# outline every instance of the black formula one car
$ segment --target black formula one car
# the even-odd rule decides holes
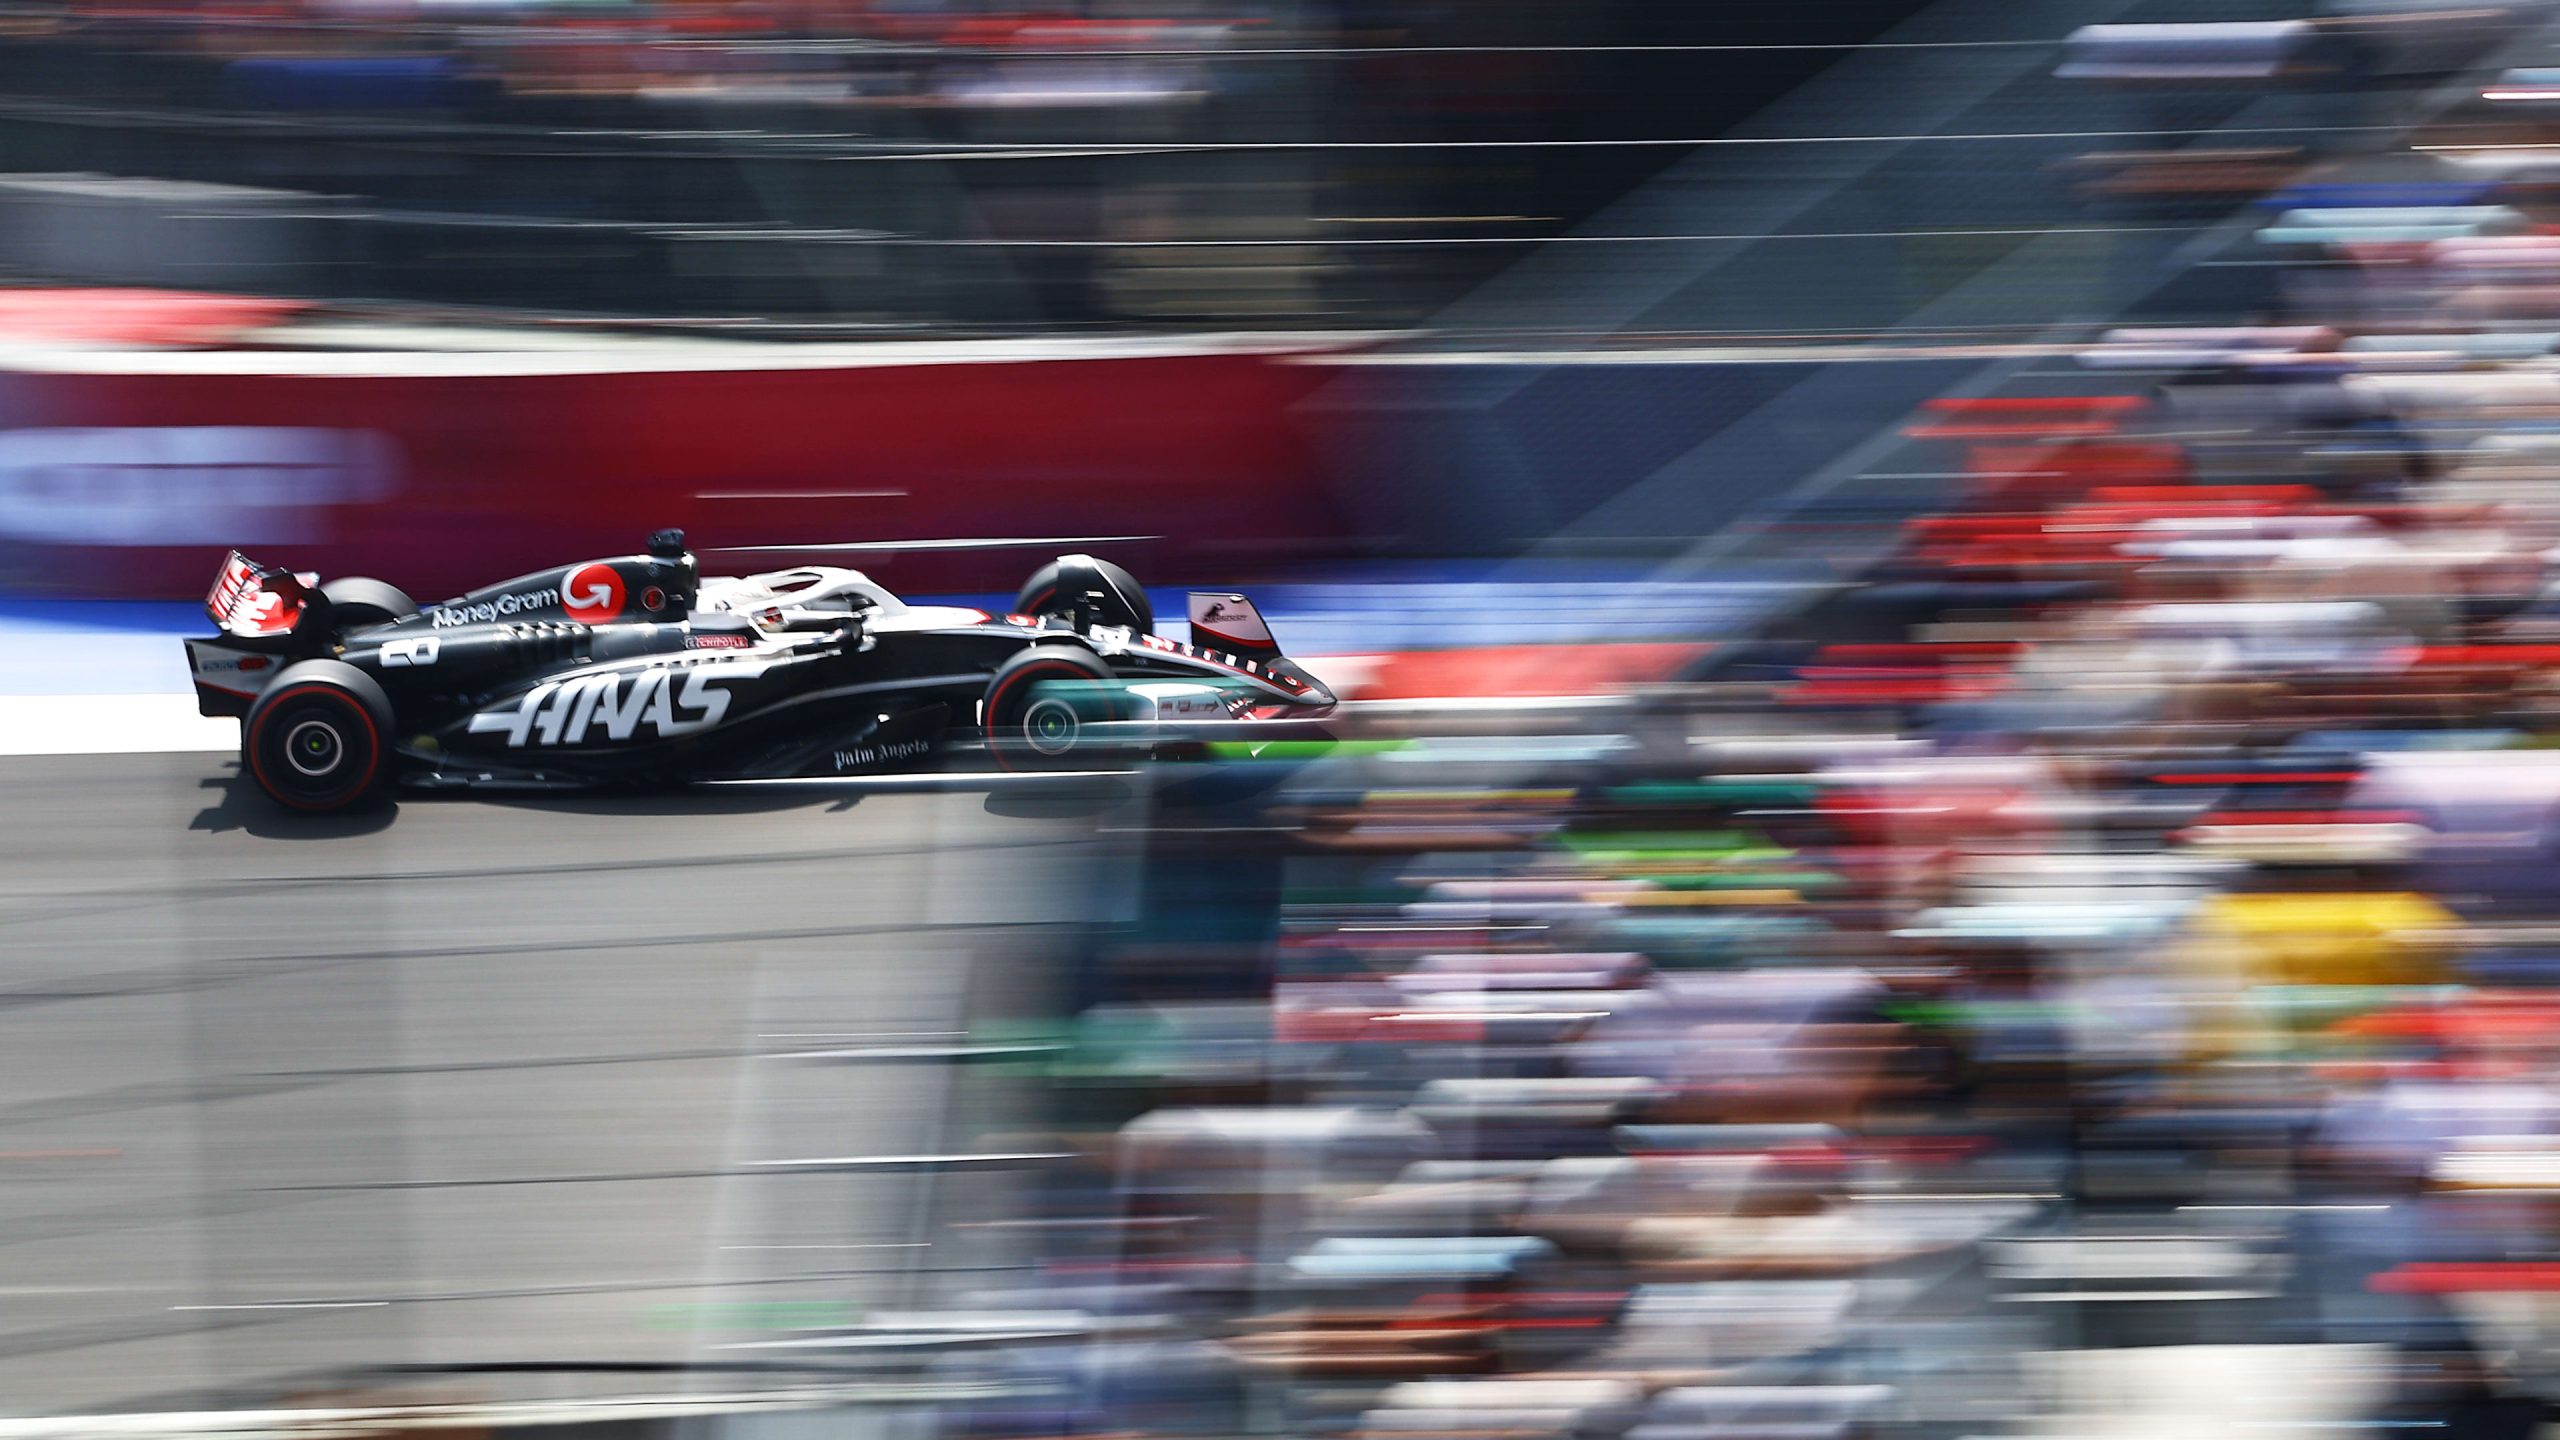
[[[1083,555],[1061,556],[1026,582],[1011,613],[907,604],[855,570],[816,566],[704,581],[680,531],[659,531],[643,554],[580,563],[517,578],[423,609],[380,580],[302,576],[229,555],[206,602],[221,635],[186,642],[201,713],[243,719],[243,769],[276,802],[308,812],[350,808],[392,784],[420,787],[561,787],[841,775],[920,768],[956,747],[978,748],[1004,769],[1079,768],[1199,747],[1204,740],[1312,735],[1335,697],[1279,651],[1256,608],[1240,594],[1192,594],[1190,643],[1158,636],[1147,595],[1121,567]]]

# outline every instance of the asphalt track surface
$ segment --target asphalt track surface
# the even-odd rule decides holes
[[[1037,1140],[1019,1134],[1003,1065],[985,1063],[962,1032],[1008,1013],[1035,1013],[1082,924],[1107,905],[1131,792],[1123,781],[1059,781],[1002,790],[768,788],[598,799],[417,799],[353,822],[290,819],[232,782],[236,762],[216,753],[0,758],[0,1414],[176,1409],[379,1392],[385,1367],[418,1367],[453,1399],[735,1388],[736,1379],[699,1368],[804,1351],[762,1347],[1001,1278],[1011,1257],[982,1240]]]

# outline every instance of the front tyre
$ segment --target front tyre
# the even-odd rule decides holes
[[[1082,762],[1100,747],[1096,726],[1110,718],[1100,684],[1111,679],[1110,669],[1088,651],[1062,645],[1044,645],[1021,651],[996,672],[981,704],[981,723],[988,747],[999,766],[1018,771],[1064,768]]]
[[[288,808],[308,812],[336,812],[356,807],[376,797],[388,770],[391,707],[380,685],[365,673],[336,660],[315,659],[284,668],[252,705],[243,723],[243,764],[252,779],[271,799]]]

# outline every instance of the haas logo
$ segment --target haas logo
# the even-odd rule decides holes
[[[610,566],[602,563],[589,563],[571,572],[562,585],[560,603],[569,620],[584,624],[601,623],[619,614],[624,605],[625,589],[621,575]]]
[[[656,669],[634,673],[577,676],[536,686],[512,710],[483,712],[470,718],[469,732],[502,734],[508,747],[568,745],[667,739],[718,727],[732,704],[729,684],[754,679],[768,667],[759,663],[745,662],[682,670]]]

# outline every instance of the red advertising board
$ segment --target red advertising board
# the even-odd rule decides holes
[[[227,550],[324,575],[376,574],[426,600],[580,556],[631,552],[654,527],[683,526],[712,573],[775,567],[790,557],[718,554],[719,546],[973,538],[1152,536],[1091,547],[1155,581],[1242,579],[1285,560],[1336,551],[1344,529],[1291,410],[1328,373],[1271,351],[1129,346],[1081,355],[1011,349],[993,345],[795,351],[788,365],[637,368],[541,355],[67,354],[0,374],[0,585],[58,593],[171,598],[199,596]],[[1036,546],[831,555],[903,590],[1005,589],[1048,557]]]

